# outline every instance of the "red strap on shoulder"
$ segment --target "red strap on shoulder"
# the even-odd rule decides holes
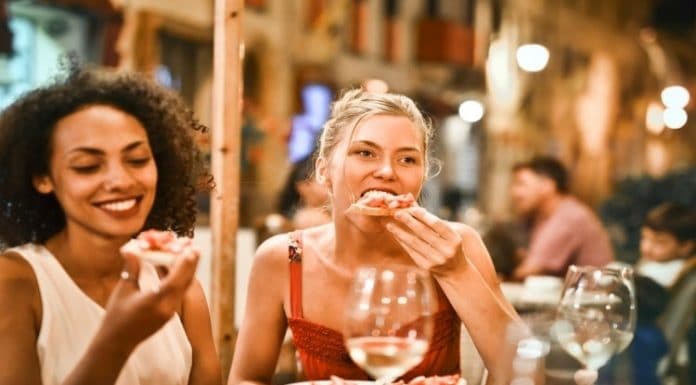
[[[290,275],[289,279],[290,291],[291,318],[302,318],[302,251],[302,235],[301,231],[295,231],[289,234],[289,271]]]

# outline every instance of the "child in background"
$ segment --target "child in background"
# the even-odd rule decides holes
[[[640,258],[636,265],[636,273],[649,277],[667,289],[671,288],[676,281],[696,261],[696,210],[674,203],[669,202],[660,205],[650,211],[646,217],[641,233],[640,250]]]
[[[663,287],[668,294],[664,301],[665,305],[681,292],[688,280],[692,279],[696,262],[696,209],[674,203],[669,202],[660,205],[650,211],[646,217],[641,233],[640,251],[641,255],[635,269],[637,274],[649,277]],[[686,346],[692,352],[696,349],[696,330],[693,326],[687,327]],[[690,353],[689,358],[689,370],[693,373],[695,367],[694,362],[694,354]],[[640,343],[635,343],[631,351],[637,351]],[[638,297],[639,313],[642,299]],[[646,349],[653,346],[644,341]],[[670,317],[675,314],[663,314],[662,317]],[[636,331],[636,340],[640,336]],[[671,344],[678,342],[669,340]],[[657,301],[651,296],[650,300]],[[660,313],[667,311],[663,308]],[[639,366],[641,361],[636,361]]]

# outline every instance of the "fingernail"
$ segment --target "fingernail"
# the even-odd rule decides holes
[[[387,230],[389,231],[393,231],[395,227],[396,226],[390,223],[386,225]]]

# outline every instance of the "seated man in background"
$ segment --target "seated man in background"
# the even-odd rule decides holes
[[[636,272],[651,278],[666,288],[671,288],[680,276],[696,264],[696,211],[688,207],[674,203],[668,202],[655,207],[648,213],[641,229],[640,258],[636,265]]]
[[[608,236],[599,219],[593,211],[568,193],[568,177],[565,167],[555,158],[538,156],[528,161],[516,164],[513,169],[513,179],[510,192],[514,210],[525,223],[529,231],[529,243],[527,248],[521,252],[521,262],[513,273],[513,279],[521,280],[530,275],[549,275],[564,276],[570,264],[602,266],[613,260],[613,253]]]

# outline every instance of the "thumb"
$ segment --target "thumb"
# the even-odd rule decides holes
[[[120,274],[120,279],[114,288],[113,292],[111,294],[107,303],[107,308],[114,306],[125,298],[134,293],[139,292],[139,285],[138,281],[140,268],[139,258],[132,254],[123,253],[124,262],[123,269]]]

